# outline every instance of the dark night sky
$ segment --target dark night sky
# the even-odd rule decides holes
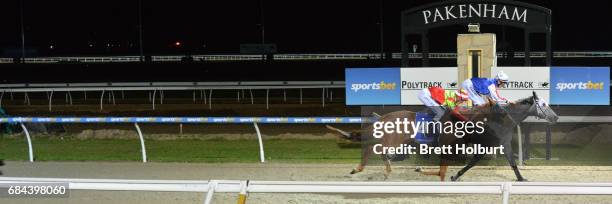
[[[138,0],[40,1],[24,0],[26,46],[39,48],[39,53],[62,55],[82,55],[101,54],[112,55],[129,54],[134,55],[138,53]],[[192,1],[143,1],[144,42],[147,54],[173,54],[189,50],[194,53],[238,53],[240,43],[257,43],[261,42],[260,22],[260,0]],[[280,52],[286,53],[327,52],[376,52],[379,48],[379,1],[344,1],[320,0],[296,1],[262,0],[265,17],[265,32],[266,42],[277,43]],[[612,18],[612,3],[608,1],[547,1],[524,1],[550,8],[553,12],[553,42],[555,50],[612,50],[612,29],[610,25]],[[399,52],[400,30],[400,11],[432,1],[384,0],[383,4],[385,51]],[[5,0],[0,8],[0,50],[20,47],[19,0]],[[451,51],[456,32],[445,32],[459,29],[450,28],[432,33],[432,50]],[[507,40],[522,46],[522,34],[520,30],[508,29]],[[179,50],[171,45],[178,40],[184,44]],[[106,49],[106,44],[113,44],[118,47]],[[484,32],[496,32],[500,29],[484,30]],[[49,45],[55,45],[51,53],[48,49]],[[92,48],[88,47],[90,43],[96,45]]]

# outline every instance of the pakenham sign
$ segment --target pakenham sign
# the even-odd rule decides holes
[[[530,47],[531,42],[530,35],[534,33],[541,33],[546,34],[546,66],[552,65],[552,48],[551,44],[552,26],[552,14],[551,10],[537,5],[511,0],[445,0],[413,8],[403,11],[401,16],[402,40],[402,66],[406,67],[410,67],[409,58],[409,53],[413,52],[412,48],[415,43],[421,43],[420,50],[423,54],[421,66],[425,67],[429,67],[429,33],[431,29],[448,26],[458,25],[462,25],[466,26],[471,23],[475,23],[493,25],[508,26],[523,29],[525,33],[525,53],[531,52]],[[525,57],[525,66],[531,66],[531,61],[530,57]],[[417,40],[419,36],[421,40]]]
[[[467,4],[449,5],[441,7],[437,7],[426,9],[422,11],[423,19],[423,23],[427,24],[439,22],[453,19],[480,18],[485,18],[500,19],[518,22],[519,23],[528,23],[528,9],[514,6],[510,6],[493,4],[480,3],[478,4]]]

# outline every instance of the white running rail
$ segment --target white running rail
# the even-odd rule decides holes
[[[579,183],[557,182],[355,182],[331,181],[327,182],[315,181],[254,181],[232,180],[130,180],[108,179],[85,179],[49,178],[4,177],[0,177],[0,183],[67,183],[70,190],[131,191],[154,191],[177,192],[208,192],[204,203],[208,204],[213,201],[214,192],[225,193],[240,193],[241,191],[249,193],[341,193],[372,194],[396,194],[400,193],[411,194],[499,194],[503,204],[509,203],[509,195],[612,195],[612,183]]]

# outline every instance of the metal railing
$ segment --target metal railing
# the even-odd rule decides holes
[[[39,183],[49,183],[68,184],[68,190],[128,191],[180,192],[207,192],[203,203],[208,204],[213,202],[213,193],[236,193],[238,197],[243,197],[242,202],[245,202],[247,193],[297,193],[368,194],[494,194],[501,195],[501,203],[508,204],[510,195],[612,195],[612,183],[542,182],[356,182],[334,181],[278,181],[222,180],[137,180],[115,179],[86,179],[52,178],[4,177],[0,177],[0,184]]]
[[[388,57],[384,54],[378,53],[353,53],[341,54],[343,53],[329,54],[322,53],[320,54],[275,54],[271,55],[274,60],[370,60],[385,59]],[[28,63],[59,63],[64,62],[69,63],[73,62],[84,63],[97,63],[120,62],[137,62],[141,60],[140,56],[104,56],[96,57],[76,56],[74,57],[32,57],[24,58],[23,62]],[[195,55],[187,56],[183,55],[151,56],[152,62],[177,62],[182,61],[190,57],[195,61],[249,61],[266,60],[268,56],[264,55],[225,54],[223,55]],[[606,51],[560,51],[552,53],[554,58],[612,58],[612,52]],[[429,59],[456,59],[456,53],[429,53]],[[542,58],[546,57],[546,52],[531,52],[531,58]],[[421,59],[424,55],[421,53],[409,53],[409,59]],[[525,58],[525,52],[513,52],[515,58]],[[402,59],[402,53],[391,53],[391,59]],[[0,63],[12,63],[15,61],[11,58],[0,58]],[[498,57],[508,56],[509,53],[502,52],[498,52]]]

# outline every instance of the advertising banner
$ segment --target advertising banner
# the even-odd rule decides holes
[[[458,75],[458,71],[456,67],[429,67],[427,68],[401,68],[401,105],[423,105],[417,97],[418,93],[423,89],[435,86],[441,87],[448,90],[453,90],[457,89],[459,85],[457,81]]]
[[[499,71],[502,71],[510,77],[509,83],[498,89],[500,95],[510,101],[514,101],[532,96],[532,92],[535,91],[539,97],[545,99],[546,101],[550,101],[550,67],[493,67],[491,70],[491,78],[494,78]]]
[[[345,70],[346,82],[346,105],[397,105],[401,103],[400,90],[400,68],[348,68]]]
[[[552,67],[550,72],[552,89],[551,90],[551,104],[560,105],[610,105],[610,67]]]

